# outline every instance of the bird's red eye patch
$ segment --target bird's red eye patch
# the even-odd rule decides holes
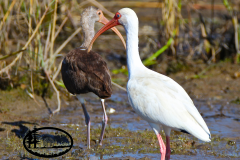
[[[121,15],[118,11],[115,15],[116,20],[117,19],[120,19],[121,17]]]

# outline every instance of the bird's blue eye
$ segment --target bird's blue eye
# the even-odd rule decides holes
[[[117,17],[119,18],[120,16],[118,13]]]

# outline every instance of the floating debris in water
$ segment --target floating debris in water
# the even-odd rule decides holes
[[[105,111],[110,114],[117,112],[116,111],[116,110],[112,108],[109,108]]]

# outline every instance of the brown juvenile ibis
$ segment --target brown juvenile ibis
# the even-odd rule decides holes
[[[76,96],[81,103],[82,107],[85,117],[85,121],[87,125],[87,147],[90,148],[90,118],[85,105],[84,100],[81,94],[86,94],[92,92],[97,95],[101,99],[101,103],[102,107],[104,113],[103,114],[102,129],[99,143],[102,145],[102,142],[104,133],[108,118],[105,110],[104,99],[111,96],[112,92],[111,79],[110,72],[104,59],[97,53],[93,51],[87,52],[87,50],[91,41],[94,36],[94,26],[95,22],[99,22],[105,24],[109,21],[104,17],[104,16],[101,10],[94,7],[88,7],[82,12],[81,17],[81,21],[82,29],[84,37],[84,41],[81,46],[77,48],[70,51],[64,59],[62,63],[61,74],[62,72],[62,78],[64,83],[66,87],[69,92]],[[111,28],[121,39],[125,46],[125,42],[120,32],[116,28]]]
[[[125,29],[127,37],[127,62],[129,74],[129,79],[127,85],[127,91],[129,102],[138,115],[148,122],[151,127],[157,136],[160,146],[161,160],[165,160],[169,160],[171,151],[170,148],[170,134],[171,130],[175,130],[190,134],[205,142],[210,142],[211,134],[204,120],[198,111],[191,99],[186,92],[180,85],[170,78],[151,70],[144,66],[139,56],[138,39],[138,18],[135,12],[131,9],[127,8],[123,8],[117,12],[112,20],[100,29],[92,40],[91,44],[95,41],[97,37],[107,30],[117,25],[122,25]],[[161,129],[164,130],[166,137],[166,147],[160,134]]]

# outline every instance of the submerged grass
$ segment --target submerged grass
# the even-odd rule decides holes
[[[237,98],[236,99],[231,101],[231,103],[240,104],[240,98],[239,97]]]
[[[119,153],[125,154],[130,153],[145,154],[150,153],[159,154],[159,147],[158,143],[157,138],[153,131],[149,130],[141,131],[131,131],[127,129],[119,128],[114,128],[110,126],[106,127],[106,132],[103,143],[103,147],[98,145],[98,139],[102,128],[91,128],[91,149],[85,149],[86,139],[86,130],[79,130],[78,126],[73,125],[69,125],[65,126],[65,130],[72,136],[74,141],[74,145],[72,149],[66,154],[58,158],[60,159],[68,157],[68,159],[83,158],[89,157],[91,155],[100,156],[107,155],[111,155]],[[195,138],[192,139],[191,136],[178,132],[172,132],[171,139],[171,154],[186,155],[196,155],[198,152],[200,150],[208,155],[213,155],[219,157],[237,157],[240,155],[235,155],[229,156],[229,154],[225,147],[220,146],[220,144],[226,144],[227,150],[233,150],[237,151],[236,144],[235,140],[230,140],[214,135],[212,137],[212,141],[209,143],[201,143]],[[0,138],[1,145],[2,143],[6,149],[4,153],[11,153],[10,157],[14,156],[18,157],[33,158],[39,158],[34,156],[27,152],[23,147],[22,143],[22,139],[17,137],[12,133],[10,133],[7,139],[3,138]],[[165,142],[165,137],[163,131],[161,134]]]

